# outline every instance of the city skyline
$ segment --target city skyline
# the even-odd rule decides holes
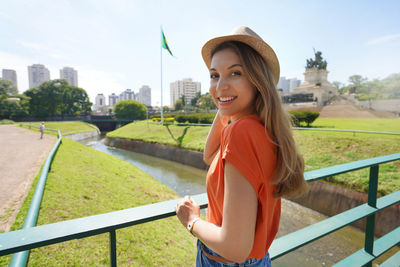
[[[399,71],[397,66],[400,59],[400,21],[396,16],[400,6],[399,1],[347,1],[323,2],[315,0],[301,1],[254,1],[250,3],[239,1],[224,2],[204,1],[199,2],[171,1],[150,2],[118,0],[114,2],[102,1],[56,1],[44,0],[34,3],[24,0],[6,1],[0,14],[0,23],[4,25],[2,42],[0,46],[0,68],[17,70],[18,90],[23,93],[28,87],[28,77],[25,67],[38,62],[49,68],[51,78],[56,76],[61,66],[72,66],[79,71],[79,86],[87,91],[92,102],[99,91],[108,95],[114,91],[122,91],[128,88],[138,88],[143,84],[148,84],[152,89],[152,105],[160,105],[160,24],[170,47],[175,57],[171,57],[167,51],[163,50],[163,87],[164,105],[169,104],[169,83],[187,77],[191,77],[202,84],[202,93],[207,92],[209,81],[208,72],[199,53],[203,44],[212,37],[228,34],[235,27],[245,25],[256,31],[275,51],[280,61],[281,77],[295,77],[302,80],[306,59],[313,57],[313,47],[328,61],[329,81],[338,81],[348,84],[348,77],[355,74],[372,79],[381,79]]]

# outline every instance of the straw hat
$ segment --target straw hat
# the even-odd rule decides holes
[[[242,26],[233,30],[233,32],[229,35],[214,38],[210,40],[203,46],[202,51],[202,56],[208,68],[210,68],[212,51],[216,48],[221,44],[225,42],[232,41],[236,41],[244,43],[251,47],[261,55],[266,62],[272,73],[276,84],[278,83],[280,75],[280,68],[278,59],[275,53],[271,47],[258,35],[254,31],[247,27]]]

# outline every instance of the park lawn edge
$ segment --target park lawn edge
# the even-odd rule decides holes
[[[178,198],[178,195],[166,186],[128,162],[65,138],[64,138],[52,164],[47,181],[37,225],[45,224],[114,211],[148,204]],[[195,262],[195,240],[180,223],[176,216],[165,219],[117,230],[117,258],[119,266],[145,266],[149,265],[170,266],[185,266],[187,262]],[[32,250],[29,262],[32,266],[44,265],[49,266],[66,265],[73,266],[109,266],[109,247],[108,233],[97,236],[65,242]],[[11,230],[21,229],[39,178],[39,173],[35,178],[28,194],[23,203]],[[0,266],[7,265],[12,255],[0,257]],[[71,168],[70,164],[78,158],[82,162]]]
[[[59,130],[63,136],[79,133],[95,131],[99,130],[97,126],[86,122],[78,121],[60,121],[56,122],[52,121],[46,122],[45,120],[45,128]],[[40,122],[21,122],[17,124],[20,126],[20,127],[39,132],[39,129],[37,128],[27,126],[26,124],[32,125],[38,127],[40,126]],[[46,131],[45,129],[45,134],[57,135],[57,132],[51,131]]]

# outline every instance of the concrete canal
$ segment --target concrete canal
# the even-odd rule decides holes
[[[125,160],[138,167],[169,187],[173,189],[179,196],[199,194],[206,192],[205,183],[206,171],[198,169],[178,163],[142,154],[107,146],[102,142],[103,138],[99,136],[79,141],[81,143],[103,152],[107,153]],[[315,242],[305,246],[274,261],[272,266],[330,266],[349,255],[364,247],[364,233],[355,228],[348,226]],[[278,236],[282,236],[289,233],[327,218],[324,215],[287,200],[283,200],[282,205],[282,216]]]

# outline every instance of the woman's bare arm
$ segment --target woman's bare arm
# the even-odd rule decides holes
[[[257,213],[257,206],[258,204],[256,192],[248,180],[232,165],[228,162],[225,162],[225,189],[223,213],[223,221],[221,226],[217,226],[204,220],[200,220],[195,223],[191,232],[196,236],[205,244],[215,252],[229,260],[236,262],[242,262],[247,258],[251,251],[253,246]],[[177,211],[178,217],[185,226],[196,216],[198,207],[194,201],[184,201],[184,205],[179,207]]]
[[[224,117],[218,112],[217,113],[212,124],[209,134],[208,134],[204,150],[203,157],[204,162],[208,165],[210,165],[218,151],[220,145],[220,141],[221,135],[223,129],[227,124],[230,118]]]

